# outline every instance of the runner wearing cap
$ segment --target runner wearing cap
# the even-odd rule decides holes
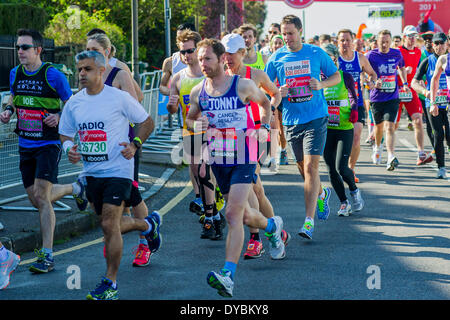
[[[426,154],[424,150],[424,135],[422,115],[423,111],[421,102],[416,92],[410,85],[415,74],[421,58],[421,50],[416,47],[416,42],[418,33],[415,27],[411,25],[409,25],[404,28],[402,36],[403,38],[403,45],[399,47],[401,53],[405,64],[407,75],[407,81],[405,84],[398,76],[398,83],[400,87],[404,87],[399,92],[399,97],[400,101],[396,127],[398,127],[403,106],[405,107],[412,120],[418,152],[417,165],[422,165],[430,162],[434,159],[430,154]],[[404,89],[407,85],[410,90],[406,91]]]
[[[445,167],[443,143],[443,122],[439,123],[438,117],[439,118],[447,117],[448,104],[450,100],[450,92],[448,88],[450,88],[450,55],[448,53],[438,57],[433,75],[430,81],[430,107],[429,112],[431,116],[430,121],[435,131],[434,142],[437,161],[438,161],[438,152],[439,154],[438,173],[437,178],[443,179],[447,179],[447,171]],[[439,33],[432,37],[434,45],[447,45],[447,38],[444,33]],[[445,73],[447,88],[447,102],[445,100],[445,90],[441,81],[441,74]],[[447,106],[445,112],[440,110],[444,108],[439,108],[439,105],[445,105],[446,102]]]

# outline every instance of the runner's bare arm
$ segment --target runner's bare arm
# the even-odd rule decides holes
[[[245,79],[240,78],[238,85],[238,93],[240,98],[244,103],[248,103],[252,101],[256,103],[260,106],[260,110],[262,111],[261,118],[261,124],[269,124],[271,117],[271,106],[270,102],[264,93],[258,88],[253,80]]]
[[[130,74],[123,70],[122,70],[118,72],[116,77],[113,82],[113,86],[118,88],[129,93],[132,97],[139,101],[138,97],[135,90],[132,78],[131,78]]]
[[[319,90],[337,85],[341,80],[341,77],[339,71],[337,71],[329,77],[324,80],[320,81],[318,79],[312,78],[311,78],[310,82],[310,86],[312,90]]]
[[[200,131],[205,131],[208,127],[208,121],[207,117],[201,117],[201,110],[199,105],[199,101],[198,97],[202,87],[203,81],[198,84],[191,90],[190,97],[190,106],[189,111],[186,117],[186,124],[188,129],[195,132]],[[199,123],[200,120],[200,125]]]
[[[437,91],[439,87],[439,80],[442,73],[445,68],[447,57],[447,53],[446,55],[440,56],[436,64],[435,70],[433,75],[430,81],[430,101],[434,102],[435,100],[436,102],[436,97]],[[437,108],[436,104],[432,103],[430,106],[430,112],[433,116],[437,116],[439,112],[438,108]]]
[[[139,102],[142,102],[144,98],[142,91],[139,85],[134,78],[132,73],[127,64],[119,60],[117,60],[116,66],[121,69],[125,70],[129,74],[133,81],[133,85]]]
[[[271,106],[272,106],[276,108],[280,103],[282,98],[280,92],[274,83],[270,80],[268,76],[265,72],[261,70],[257,70],[256,74],[259,85],[267,94],[271,96],[271,102],[270,100]]]
[[[162,94],[168,96],[169,96],[170,92],[169,87],[170,79],[172,75],[172,59],[173,58],[169,57],[164,60],[162,68],[162,76],[159,89],[161,93]]]
[[[177,112],[178,111],[179,99],[180,99],[179,94],[179,88],[178,90],[179,84],[179,74],[175,74],[172,79],[171,81],[171,85],[169,91],[170,92],[169,97],[169,101],[167,105],[167,109],[169,113],[173,114]]]
[[[366,56],[360,53],[358,53],[359,57],[359,61],[360,61],[363,72],[367,74],[368,75],[370,80],[369,83],[369,89],[372,89],[376,82],[378,78],[376,73],[371,65],[368,60]]]

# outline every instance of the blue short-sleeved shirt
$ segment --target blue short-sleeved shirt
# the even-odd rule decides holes
[[[51,87],[55,89],[59,96],[62,101],[67,101],[72,95],[72,91],[69,83],[65,75],[54,67],[50,67],[47,71],[47,79],[48,83]],[[31,148],[40,147],[49,144],[59,144],[61,141],[49,141],[45,140],[39,141],[26,139],[19,136],[19,146],[27,148]],[[10,91],[14,96],[14,92],[12,87],[15,79],[18,66],[10,70]],[[24,68],[25,73],[28,75],[33,75],[37,73],[41,68],[33,72],[29,72]]]
[[[287,97],[283,98],[283,125],[289,125],[304,124],[316,119],[328,116],[327,104],[322,90],[314,91],[309,87],[309,82],[312,77],[320,81],[321,74],[329,77],[336,73],[338,69],[326,52],[317,46],[303,43],[301,51],[292,52],[285,46],[276,51],[270,58],[266,64],[265,71],[273,82],[278,79],[280,86],[288,84],[289,92]]]

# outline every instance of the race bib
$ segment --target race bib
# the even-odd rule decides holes
[[[448,89],[439,89],[437,92],[436,98],[435,101],[437,105],[447,105],[448,101]]]
[[[19,130],[22,132],[22,136],[26,137],[30,137],[39,138],[43,137],[43,116],[40,110],[26,109],[18,109],[17,115],[18,119],[17,122]]]
[[[100,162],[108,160],[107,137],[106,132],[102,130],[87,130],[83,131],[79,131],[80,147],[80,152],[82,156],[84,161],[89,162]]]
[[[209,130],[207,135],[210,154],[212,158],[222,158],[237,159],[237,139],[236,132],[234,128],[228,128],[226,129],[213,129]]]
[[[288,101],[292,103],[300,103],[305,102],[311,100],[313,95],[311,87],[309,85],[311,77],[309,76],[303,76],[305,77],[290,78],[286,79],[286,83],[289,88],[288,91]]]
[[[413,97],[413,95],[411,91],[409,92],[404,91],[406,90],[400,90],[399,93],[399,98],[401,102],[408,102],[412,101]]]
[[[388,76],[380,76],[380,78],[382,81],[382,83],[381,90],[385,92],[394,92],[396,88],[396,76],[394,75],[390,75]]]
[[[340,126],[340,107],[335,107],[329,106],[328,109],[328,126],[332,127],[336,127]]]

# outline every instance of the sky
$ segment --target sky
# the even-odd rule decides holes
[[[337,31],[343,28],[348,28],[356,33],[360,24],[364,23],[369,27],[365,30],[369,33],[375,33],[382,29],[389,29],[393,35],[401,34],[401,29],[402,23],[401,18],[388,18],[375,20],[373,19],[369,20],[368,16],[369,6],[393,7],[397,8],[402,6],[398,4],[380,3],[375,2],[371,3],[358,3],[342,2],[338,3],[326,2],[314,2],[304,10],[290,7],[282,1],[266,1],[268,12],[264,29],[266,34],[271,23],[275,22],[280,23],[282,17],[288,14],[295,14],[301,18],[304,28],[304,33],[305,39],[311,38],[315,35],[337,33]],[[305,19],[303,19],[303,10],[305,15]]]

